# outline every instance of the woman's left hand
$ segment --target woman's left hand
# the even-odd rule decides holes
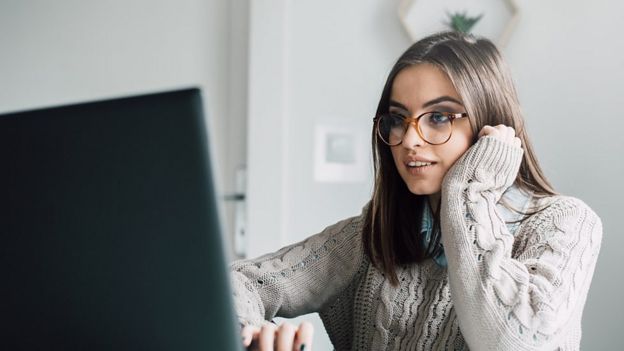
[[[491,126],[487,125],[483,127],[479,133],[478,137],[480,138],[484,136],[491,136],[497,138],[502,141],[517,147],[521,147],[521,141],[516,135],[514,128],[510,127],[501,124],[496,126]]]

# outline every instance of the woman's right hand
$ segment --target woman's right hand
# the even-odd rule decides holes
[[[278,351],[310,351],[312,346],[313,326],[308,322],[303,322],[297,327],[288,323],[283,323],[279,326],[271,323],[267,323],[260,328],[249,325],[243,327],[241,333],[243,344],[248,350],[269,351],[277,350]]]

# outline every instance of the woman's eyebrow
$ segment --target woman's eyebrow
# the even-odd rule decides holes
[[[437,104],[443,102],[452,102],[457,104],[461,106],[463,106],[463,104],[458,100],[452,97],[448,96],[443,96],[436,98],[429,101],[423,104],[422,108],[426,108]],[[406,111],[410,110],[404,105],[396,101],[392,100],[389,101],[390,107],[397,107]]]
[[[461,106],[463,106],[463,104],[458,100],[452,97],[448,96],[442,96],[437,98],[436,98],[425,103],[425,104],[421,107],[426,108],[439,103],[449,101],[457,104]]]
[[[392,100],[389,101],[390,107],[397,107],[406,111],[409,111],[406,106],[396,101]]]

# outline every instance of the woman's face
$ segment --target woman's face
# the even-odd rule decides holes
[[[401,144],[391,147],[393,158],[398,171],[408,188],[413,194],[422,195],[436,194],[440,191],[444,176],[449,169],[457,160],[472,144],[473,135],[468,117],[454,120],[451,138],[446,143],[439,145],[432,145],[427,143],[421,138],[413,125],[409,127]],[[396,75],[392,88],[390,103],[390,112],[400,114],[404,116],[418,116],[423,113],[432,111],[460,113],[466,112],[461,99],[447,75],[441,70],[432,64],[418,64],[404,69]],[[419,165],[414,167],[414,162]]]

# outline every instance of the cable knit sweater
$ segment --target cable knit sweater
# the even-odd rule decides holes
[[[260,325],[276,316],[288,318],[312,312],[318,312],[336,350],[578,350],[581,336],[581,317],[601,243],[602,226],[599,218],[586,204],[575,198],[560,196],[532,200],[531,204],[544,209],[526,218],[519,224],[506,224],[499,202],[516,177],[523,154],[523,150],[486,135],[461,157],[445,176],[442,189],[441,206],[442,243],[448,263],[445,269],[430,259],[418,264],[398,266],[399,286],[392,286],[387,278],[371,264],[362,247],[362,229],[365,209],[361,215],[338,222],[304,241],[252,260],[235,261],[231,267],[236,311],[241,322]]]

